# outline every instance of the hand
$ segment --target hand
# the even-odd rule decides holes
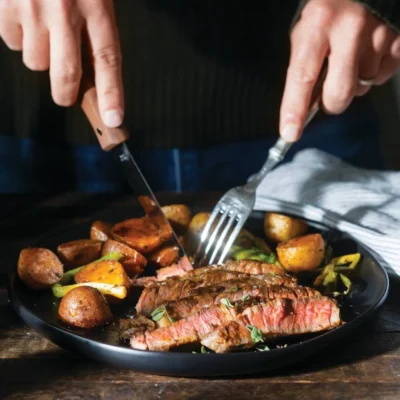
[[[82,31],[86,30],[92,52],[94,72],[100,110],[104,123],[111,128],[121,125],[123,118],[123,96],[121,72],[121,55],[114,13],[113,0],[0,0],[0,36],[11,50],[23,51],[23,62],[29,69],[37,71],[50,70],[52,97],[57,104],[63,106],[69,106],[76,102],[82,74],[81,53]]]
[[[292,143],[300,138],[310,102],[311,93],[319,75],[325,58],[329,60],[328,72],[323,86],[322,103],[324,110],[329,113],[338,114],[344,111],[349,105],[354,97],[367,93],[372,84],[379,85],[387,81],[396,71],[400,63],[400,36],[383,22],[377,19],[364,6],[349,0],[309,0],[291,34],[291,55],[280,113],[280,131],[283,138]],[[362,86],[359,82],[360,79],[366,80]]]

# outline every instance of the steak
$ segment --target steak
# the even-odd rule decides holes
[[[235,321],[228,322],[201,339],[201,344],[214,351],[220,353],[240,350],[244,348],[250,348],[256,345],[252,338],[251,332],[247,327],[253,327],[260,330],[264,341],[271,338],[323,331],[333,328],[341,324],[340,311],[336,302],[326,297],[319,298],[304,298],[297,300],[278,299],[267,303],[254,305],[245,309]]]
[[[283,285],[291,287],[297,286],[297,280],[289,276],[281,276],[273,274],[257,275],[246,274],[234,271],[227,271],[220,269],[205,272],[199,275],[190,276],[186,276],[182,278],[170,278],[164,281],[151,283],[149,286],[145,287],[140,297],[136,307],[137,313],[147,316],[160,305],[172,300],[187,297],[195,289],[231,280],[246,279],[250,278],[259,281],[270,284],[279,285]]]
[[[301,298],[293,300],[287,299],[276,299],[263,304],[242,303],[233,307],[221,305],[203,308],[198,312],[169,326],[134,336],[130,341],[131,347],[137,349],[157,351],[165,351],[185,344],[201,342],[209,348],[217,352],[231,351],[245,347],[252,347],[256,344],[244,329],[250,325],[260,330],[264,339],[327,330],[340,324],[340,313],[336,302],[326,297],[317,297],[315,298]],[[231,321],[235,321],[238,325],[228,325]],[[238,334],[243,336],[237,337]]]
[[[168,302],[165,305],[168,315],[175,321],[185,318],[194,313],[199,312],[202,308],[220,304],[222,299],[228,299],[232,304],[247,298],[256,299],[259,301],[264,301],[273,300],[279,298],[295,299],[305,297],[316,297],[321,296],[319,292],[313,289],[306,287],[296,287],[292,288],[274,285],[259,285],[245,284],[238,288],[238,285],[229,291],[217,292],[211,287],[204,287],[204,293]],[[209,289],[208,294],[206,289]]]

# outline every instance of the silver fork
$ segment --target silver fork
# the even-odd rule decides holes
[[[211,265],[218,259],[217,264],[223,264],[226,257],[244,224],[248,218],[254,207],[256,196],[256,190],[266,175],[284,158],[292,143],[285,142],[282,138],[279,138],[274,146],[270,150],[266,161],[261,169],[246,185],[233,188],[224,194],[213,210],[208,221],[203,229],[198,247],[194,256],[193,263],[196,267],[201,266],[206,264]],[[315,86],[309,111],[305,122],[304,127],[310,122],[319,110],[320,100],[322,85],[326,75],[326,68],[324,68]],[[216,222],[216,226],[211,233],[211,229]],[[223,244],[225,244],[221,253],[220,251]],[[228,234],[229,232],[229,238],[225,240]]]

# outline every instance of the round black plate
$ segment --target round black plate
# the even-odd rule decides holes
[[[38,331],[50,340],[62,347],[79,352],[92,359],[119,367],[149,373],[180,376],[218,376],[241,375],[276,369],[295,362],[315,352],[347,334],[372,315],[383,303],[387,295],[389,286],[388,276],[373,254],[362,245],[347,235],[327,228],[318,224],[312,224],[312,228],[321,231],[333,249],[334,256],[358,252],[362,254],[362,260],[352,277],[354,285],[350,294],[343,302],[341,309],[342,317],[346,324],[331,331],[317,335],[300,337],[284,341],[288,346],[264,352],[254,351],[223,354],[202,354],[198,352],[193,354],[191,350],[175,352],[153,352],[133,350],[119,343],[117,329],[115,325],[88,331],[70,329],[57,320],[58,300],[52,296],[51,291],[35,292],[26,288],[15,272],[11,277],[9,287],[9,296],[14,309],[27,324]],[[86,223],[73,226],[41,241],[38,245],[53,249],[62,242],[87,237],[91,221]],[[248,222],[247,227],[255,234],[262,233],[263,213],[254,212]],[[98,217],[112,222],[132,217],[132,213],[128,214],[123,210],[115,210],[111,213],[105,212]],[[114,311],[116,316],[131,314],[136,303],[135,295]]]

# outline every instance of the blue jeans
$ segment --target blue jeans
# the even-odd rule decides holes
[[[70,147],[0,136],[0,193],[64,192],[70,190],[89,192],[116,192],[124,189],[124,179],[111,156],[103,151],[96,145]],[[184,149],[148,149],[137,151],[134,155],[153,189],[175,191],[222,190],[244,183],[248,176],[259,170],[267,157],[268,149],[275,142],[274,138],[222,144],[208,148]],[[293,145],[285,161],[289,161],[295,153],[302,149],[311,147],[320,149],[361,167],[379,169],[383,168],[379,139],[379,121],[373,108],[367,98],[355,103],[341,116],[332,116],[307,128],[301,140]]]

